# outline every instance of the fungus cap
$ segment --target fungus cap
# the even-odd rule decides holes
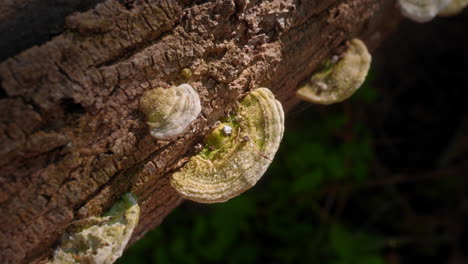
[[[443,9],[449,4],[451,0],[398,0],[401,11],[404,16],[416,22],[422,23],[427,22],[431,20]]]
[[[86,263],[99,264],[111,264],[121,256],[139,219],[140,209],[136,200],[129,192],[123,196],[121,200],[114,204],[108,212],[101,217],[91,217],[74,222],[63,236],[60,245],[54,252],[53,259],[48,263],[53,264]]]
[[[190,84],[182,84],[176,87],[174,86],[168,89],[160,88],[153,89],[145,92],[140,99],[140,109],[146,116],[148,124],[150,128],[150,134],[157,139],[162,139],[171,138],[182,134],[185,130],[198,116],[201,111],[201,105],[199,95]]]
[[[371,61],[371,57],[364,43],[358,39],[353,39],[348,42],[346,51],[341,55],[341,59],[336,59],[335,56],[325,62],[317,73],[313,74],[308,82],[297,90],[296,95],[301,99],[315,103],[327,105],[343,101],[350,97],[363,83],[369,71]]]
[[[468,0],[452,0],[447,6],[438,13],[439,16],[451,16],[456,15],[462,12],[464,8],[466,8],[468,5]]]
[[[190,158],[181,170],[171,175],[171,184],[184,198],[203,203],[213,203],[226,201],[242,193],[255,185],[265,172],[275,156],[284,132],[284,114],[281,104],[267,88],[258,88],[249,93],[241,102],[235,114],[227,118],[206,136],[205,146],[200,153]]]

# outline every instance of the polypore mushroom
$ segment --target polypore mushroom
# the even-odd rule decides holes
[[[398,2],[402,13],[404,16],[416,22],[422,23],[427,22],[431,20],[443,9],[449,4],[451,0],[399,0]]]
[[[306,84],[297,90],[296,94],[301,99],[315,103],[326,105],[341,102],[348,98],[361,86],[365,79],[369,70],[371,61],[371,57],[364,43],[358,39],[352,39],[347,44],[346,51],[340,57],[334,56],[323,64],[320,70],[312,76]]]
[[[468,0],[452,0],[447,6],[438,13],[439,16],[451,16],[456,15],[462,12],[463,9],[468,6]]]
[[[114,204],[110,210],[101,217],[92,217],[74,222],[63,236],[59,247],[55,250],[53,258],[49,263],[50,264],[88,263],[93,264],[111,264],[121,256],[139,219],[140,209],[135,198],[129,193],[123,196],[121,200]]]
[[[150,128],[150,134],[157,139],[162,139],[171,138],[179,135],[184,132],[187,127],[195,120],[201,111],[200,99],[196,91],[188,84],[183,84],[176,87],[174,86],[168,89],[160,88],[153,89],[145,92],[140,99],[140,109],[146,116],[148,124]]]
[[[183,197],[197,202],[206,203],[224,202],[242,193],[255,185],[264,173],[273,159],[281,141],[284,129],[284,114],[281,104],[267,88],[258,88],[249,93],[241,102],[234,115],[228,117],[206,136],[205,146],[200,153],[190,158],[181,170],[171,175],[171,184]]]

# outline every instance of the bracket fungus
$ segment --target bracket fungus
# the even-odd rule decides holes
[[[145,92],[140,99],[140,109],[146,116],[148,124],[150,128],[150,134],[157,139],[165,139],[177,136],[184,132],[187,127],[195,120],[201,111],[201,105],[199,95],[190,84],[182,84],[176,87],[174,86],[168,89],[160,88],[156,88]]]
[[[431,20],[452,1],[450,0],[398,0],[401,11],[404,16],[416,22],[422,23],[427,22]]]
[[[206,203],[224,202],[244,192],[256,184],[271,163],[282,139],[284,128],[284,114],[281,104],[267,88],[258,88],[249,93],[241,102],[235,113],[218,124],[216,128],[207,135],[204,148],[196,155],[190,158],[181,170],[171,175],[171,184],[183,197],[197,202]]]
[[[130,193],[123,195],[122,199],[114,204],[110,210],[101,217],[91,217],[74,222],[64,235],[59,246],[54,253],[53,260],[49,261],[49,264],[62,264],[79,263],[102,264],[111,264],[121,256],[139,219],[140,209],[136,200]]]
[[[315,103],[327,105],[343,101],[351,96],[363,83],[369,70],[371,61],[371,57],[364,43],[358,39],[353,39],[347,42],[346,51],[340,57],[334,56],[325,62],[317,73],[315,73],[305,85],[298,89],[296,93],[299,98]]]
[[[451,16],[456,15],[462,12],[462,10],[468,6],[468,0],[452,0],[447,6],[438,13],[439,16]]]

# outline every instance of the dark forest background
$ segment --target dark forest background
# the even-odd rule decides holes
[[[449,18],[438,18],[429,23],[421,24],[404,21],[396,32],[374,53],[371,72],[362,88],[348,102],[326,107],[303,103],[287,116],[286,132],[278,154],[268,171],[254,188],[242,195],[223,204],[205,205],[186,202],[172,213],[164,222],[129,249],[117,263],[323,263],[338,264],[357,263],[361,264],[434,263],[468,263],[468,192],[467,188],[468,150],[468,13],[465,9],[464,14]]]

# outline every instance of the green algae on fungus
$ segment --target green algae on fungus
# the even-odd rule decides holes
[[[160,88],[156,88],[145,92],[140,99],[140,109],[146,116],[148,124],[150,128],[150,134],[157,139],[163,139],[172,138],[183,133],[188,126],[196,119],[201,111],[201,105],[199,95],[190,84],[182,84],[176,87],[174,86],[168,89]]]
[[[347,44],[346,51],[341,55],[341,59],[335,56],[331,59],[327,60],[318,72],[313,74],[309,81],[296,92],[297,96],[301,99],[315,103],[327,105],[343,101],[351,96],[363,83],[369,70],[371,61],[371,57],[364,43],[358,39],[352,39]]]
[[[137,225],[140,213],[140,209],[136,200],[130,193],[123,195],[122,199],[114,204],[110,210],[101,217],[91,217],[74,222],[63,236],[59,247],[55,250],[53,258],[48,264],[63,264],[78,263],[101,264],[111,264],[121,256],[129,240],[134,229]]]
[[[284,114],[281,104],[267,88],[258,88],[249,93],[241,102],[234,115],[228,117],[219,124],[206,136],[205,145],[199,154],[191,157],[181,170],[171,175],[171,184],[184,198],[203,203],[214,203],[226,201],[244,192],[256,184],[265,172],[275,156],[284,132]]]

